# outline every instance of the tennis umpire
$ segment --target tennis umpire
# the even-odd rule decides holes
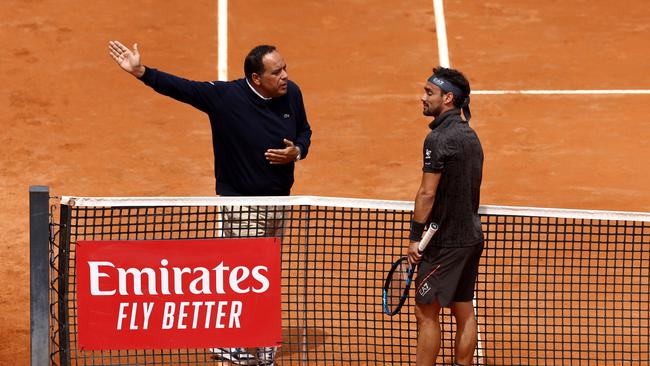
[[[190,105],[206,113],[211,124],[217,194],[224,196],[288,196],[294,181],[294,163],[307,157],[312,132],[307,119],[301,92],[298,86],[288,79],[287,67],[284,59],[274,46],[262,45],[253,48],[246,57],[244,63],[245,78],[225,82],[219,81],[198,82],[181,78],[143,65],[136,43],[132,50],[117,41],[109,41],[109,54],[122,69],[136,77],[157,92]],[[282,210],[248,206],[224,207],[224,236],[229,237],[281,236],[283,217]],[[250,365],[274,365],[275,347],[264,347],[249,351],[240,348],[230,349],[212,349],[218,356],[235,364]]]
[[[421,100],[423,104],[423,114],[435,118],[429,125],[431,130],[426,137],[423,148],[423,173],[420,186],[416,194],[414,214],[411,226],[408,254],[410,263],[419,264],[416,280],[416,316],[419,328],[416,361],[417,366],[429,366],[435,363],[441,345],[441,333],[439,315],[442,307],[450,307],[456,321],[457,329],[455,340],[455,365],[467,366],[471,364],[474,350],[477,344],[478,331],[472,302],[480,257],[483,249],[483,236],[478,211],[482,176],[483,152],[478,136],[468,123],[470,118],[469,103],[470,86],[463,74],[453,69],[439,67],[433,69],[433,75],[427,80]],[[437,223],[439,228],[424,253],[420,254],[417,248],[425,226],[430,221]],[[465,118],[461,119],[461,109]]]

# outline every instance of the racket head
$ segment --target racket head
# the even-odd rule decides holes
[[[402,257],[393,263],[388,273],[383,287],[382,300],[383,310],[385,314],[392,316],[399,313],[408,296],[408,292],[412,282],[414,272],[414,268],[409,263],[407,257]]]

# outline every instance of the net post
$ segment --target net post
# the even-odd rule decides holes
[[[57,281],[58,291],[55,308],[52,309],[58,313],[58,349],[60,366],[66,366],[71,365],[70,354],[70,321],[69,310],[70,290],[69,286],[70,282],[69,278],[70,242],[71,214],[71,206],[67,205],[61,204],[60,209],[60,229],[59,227],[58,277]]]
[[[29,186],[30,235],[30,366],[49,366],[49,271],[49,188],[45,186]]]

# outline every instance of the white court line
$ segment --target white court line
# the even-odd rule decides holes
[[[650,90],[646,89],[615,89],[609,90],[606,89],[602,90],[477,90],[470,93],[473,95],[495,95],[516,94],[539,95],[594,95],[617,94],[650,94]]]
[[[433,0],[433,4],[435,17],[436,31],[438,43],[439,65],[443,67],[449,68],[450,66],[448,47],[447,41],[446,28],[443,5],[443,0]]]
[[[448,46],[445,20],[444,13],[443,0],[433,0],[434,13],[435,17],[437,39],[438,43],[439,65],[443,67],[450,67],[449,53]],[[482,338],[482,333],[480,323],[477,322],[477,346],[474,354],[479,364],[483,364],[484,360]],[[474,298],[473,303],[476,318],[478,319],[478,307]]]
[[[627,89],[583,90],[576,90],[478,90],[470,92],[473,95],[507,95],[511,94],[530,95],[596,95],[619,94],[650,94],[650,89]],[[433,0],[436,30],[438,45],[439,61],[439,65],[443,67],[450,67],[449,54],[443,3],[443,0]]]
[[[217,21],[218,35],[218,63],[217,67],[218,71],[218,81],[228,81],[228,0],[218,0],[218,17]]]

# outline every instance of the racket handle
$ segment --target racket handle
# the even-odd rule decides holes
[[[418,249],[420,253],[424,252],[424,251],[429,243],[429,242],[438,229],[438,225],[434,223],[431,223],[428,228],[423,237],[420,241],[418,245]]]

